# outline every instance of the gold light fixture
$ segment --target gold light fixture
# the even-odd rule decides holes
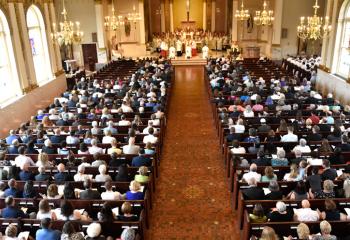
[[[264,1],[263,6],[263,10],[261,11],[256,11],[256,16],[254,18],[254,23],[257,25],[261,25],[263,26],[268,25],[272,25],[272,24],[274,20],[273,11],[271,10],[267,10],[267,5],[266,1]]]
[[[140,13],[136,12],[136,7],[134,3],[133,8],[133,12],[129,13],[128,14],[128,18],[130,21],[135,23],[141,20],[141,16]]]
[[[56,27],[56,23],[53,23],[53,33],[51,33],[51,36],[54,41],[58,42],[59,45],[70,45],[74,43],[80,43],[82,40],[84,34],[80,29],[80,22],[76,21],[78,22],[73,23],[72,21],[68,21],[67,18],[67,11],[65,7],[65,0],[62,0],[63,4],[63,10],[61,14],[63,15],[63,19],[64,21],[59,23],[60,27],[60,31],[57,31]]]
[[[241,6],[241,10],[236,10],[236,12],[235,16],[238,20],[242,21],[246,20],[250,17],[249,12],[249,10],[245,9],[244,8],[244,4],[243,0],[242,1]]]
[[[300,20],[300,25],[298,25],[297,29],[297,33],[298,37],[304,40],[308,39],[311,40],[315,40],[324,38],[328,36],[332,29],[331,25],[329,23],[329,18],[330,17],[326,16],[323,24],[323,18],[318,16],[317,12],[320,7],[318,4],[318,0],[316,0],[314,7],[313,5],[314,11],[314,15],[311,17],[307,17],[307,22],[305,18],[306,17],[301,17]]]
[[[117,31],[120,27],[124,25],[124,23],[123,16],[119,15],[120,16],[116,16],[114,5],[114,1],[112,0],[112,16],[106,16],[104,20],[104,25],[106,30],[108,30]]]

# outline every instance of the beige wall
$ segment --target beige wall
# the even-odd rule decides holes
[[[285,57],[289,54],[292,55],[296,55],[298,47],[297,26],[300,22],[300,17],[303,16],[305,17],[313,15],[313,9],[312,7],[316,1],[312,0],[294,0],[292,1],[288,0],[284,0],[283,12],[282,19],[282,29],[285,28],[288,32],[287,38],[281,40],[282,56]],[[312,50],[320,53],[320,41],[313,42],[313,50],[312,47],[312,43],[308,43],[308,53],[313,53]],[[318,0],[319,4],[321,7],[319,10],[319,16],[323,16],[325,8],[325,0]]]
[[[0,127],[0,136],[1,138],[5,137],[8,133],[10,129],[17,129],[20,125],[22,123],[29,121],[31,116],[35,115],[39,109],[45,108],[53,102],[54,98],[58,96],[65,91],[67,87],[66,84],[65,75],[63,74],[54,80],[39,88],[35,89],[18,100],[12,104],[0,110]]]
[[[181,21],[186,21],[187,19],[186,4],[186,0],[174,0],[173,2],[174,22],[174,28],[180,28],[181,26]],[[191,3],[190,8],[190,20],[196,22],[196,26],[200,28],[203,26],[203,0],[191,0],[190,3]]]
[[[68,12],[68,20],[74,22],[79,21],[81,25],[81,29],[84,33],[83,43],[92,43],[92,33],[96,33],[97,31],[96,21],[95,6],[94,0],[70,0],[65,2],[66,8]],[[57,22],[63,21],[63,18],[61,14],[62,10],[62,0],[58,1],[54,1],[56,10]]]

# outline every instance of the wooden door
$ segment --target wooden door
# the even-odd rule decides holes
[[[82,44],[82,48],[84,63],[85,69],[89,69],[90,71],[94,71],[95,69],[95,63],[99,62],[98,61],[97,52],[97,48],[95,43],[91,43],[93,44]]]

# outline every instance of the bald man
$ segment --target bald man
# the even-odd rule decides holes
[[[298,209],[294,209],[294,213],[295,215],[294,217],[296,221],[303,222],[307,222],[318,221],[320,217],[320,213],[319,213],[316,211],[311,209],[310,204],[311,203],[307,200],[303,200],[301,204],[302,206],[302,208]]]

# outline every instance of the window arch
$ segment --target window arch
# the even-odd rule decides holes
[[[26,18],[27,22],[28,32],[31,49],[34,63],[36,78],[39,85],[51,80],[53,75],[51,71],[51,67],[49,55],[48,46],[46,35],[45,26],[44,22],[43,17],[38,7],[32,4],[28,9]]]
[[[338,51],[338,55],[335,59],[335,72],[342,77],[346,78],[346,80],[349,76],[350,72],[350,15],[350,0],[346,1],[345,1],[340,12],[339,16],[339,20],[337,38],[337,44],[336,44]]]
[[[0,8],[0,53],[1,51],[0,64],[0,105],[2,105],[9,100],[19,95],[20,91],[19,80],[14,54],[11,37],[9,26],[5,15]]]

